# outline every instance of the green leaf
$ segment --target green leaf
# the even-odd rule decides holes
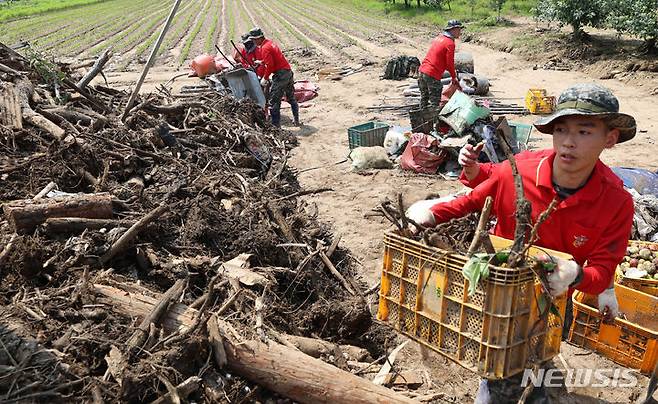
[[[489,266],[488,266],[491,256],[485,253],[479,253],[470,258],[469,260],[462,269],[463,276],[469,281],[468,294],[471,295],[475,293],[476,287],[480,280],[485,279],[489,276]]]

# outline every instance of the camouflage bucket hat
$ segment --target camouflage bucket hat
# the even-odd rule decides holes
[[[249,33],[245,33],[241,35],[241,41],[244,45],[244,43],[250,41],[250,37]]]
[[[635,120],[632,116],[619,112],[619,102],[609,89],[599,85],[587,83],[588,84],[577,84],[567,89],[560,94],[557,102],[556,111],[551,115],[537,120],[533,125],[542,133],[553,134],[553,123],[561,117],[577,115],[584,115],[605,118],[607,124],[612,128],[618,129],[620,133],[618,143],[624,142],[633,138],[636,132],[636,124]]]
[[[261,28],[256,27],[256,28],[251,29],[249,32],[249,38],[252,39],[256,39],[264,37],[264,34]]]
[[[454,20],[449,20],[444,28],[444,30],[448,31],[449,30],[455,28],[465,28],[465,26],[458,20],[456,20],[452,19]]]

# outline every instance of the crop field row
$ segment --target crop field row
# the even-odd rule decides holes
[[[176,67],[187,64],[192,58],[201,53],[214,53],[217,45],[226,53],[232,53],[231,40],[239,44],[240,35],[255,26],[259,26],[284,49],[303,48],[315,48],[315,53],[329,57],[349,56],[344,50],[347,46],[365,49],[367,42],[385,36],[392,21],[383,16],[364,13],[351,8],[340,0],[190,0],[182,3],[158,52],[158,63],[165,63]],[[59,57],[90,58],[108,49],[112,49],[115,55],[113,68],[124,71],[147,57],[173,4],[173,0],[154,2],[147,0],[110,0],[77,7],[63,9],[7,21],[0,26],[0,41],[10,44],[25,40],[35,47]],[[400,28],[398,20],[395,30]]]

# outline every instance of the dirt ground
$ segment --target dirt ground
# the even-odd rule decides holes
[[[337,81],[319,81],[321,95],[301,111],[302,128],[288,127],[299,139],[300,145],[292,151],[290,163],[297,170],[300,183],[306,189],[332,187],[333,191],[305,197],[308,202],[317,205],[321,219],[332,224],[334,231],[343,235],[342,245],[347,247],[362,265],[361,275],[370,286],[379,282],[384,233],[390,226],[384,219],[364,217],[382,200],[402,192],[406,205],[431,193],[444,195],[462,189],[460,182],[443,180],[439,177],[408,174],[396,169],[357,173],[352,172],[349,162],[344,162],[348,153],[347,128],[367,121],[376,120],[408,126],[408,119],[384,113],[369,112],[366,107],[400,96],[406,81],[386,81],[378,79],[383,69],[382,62],[389,56],[401,54],[414,55],[423,58],[431,36],[426,32],[412,35],[407,32],[395,32],[396,43],[387,44],[359,39],[358,46],[341,49],[342,53],[354,54],[354,58],[367,58],[377,63],[361,72]],[[473,53],[476,73],[489,77],[493,96],[522,105],[524,95],[529,88],[544,88],[554,95],[570,85],[580,82],[595,82],[611,88],[620,100],[622,111],[632,114],[638,122],[638,133],[634,139],[605,152],[601,158],[608,165],[658,169],[658,120],[655,116],[658,95],[652,95],[657,74],[647,72],[629,79],[625,76],[603,80],[600,66],[595,74],[575,70],[567,71],[535,69],[537,63],[522,56],[475,44],[458,42],[458,51]],[[409,343],[400,362],[403,368],[416,370],[425,375],[426,382],[445,394],[444,402],[472,402],[478,383],[477,376],[434,354],[429,361],[421,362],[417,346]],[[639,385],[632,388],[577,388],[551,393],[557,403],[629,403],[643,397],[647,379],[638,375]],[[616,364],[599,356],[563,343],[561,358],[554,361],[556,368],[618,368]],[[318,68],[355,62],[344,59],[314,58],[312,63],[293,57],[297,70],[296,78],[318,81],[313,72]],[[146,89],[171,77],[172,69],[160,68],[147,80]],[[534,132],[529,142],[532,149],[551,147],[551,137]],[[108,78],[116,85],[123,84],[129,86],[138,74],[110,74]],[[507,116],[511,120],[532,123],[534,116]],[[284,126],[291,124],[289,109],[283,109]],[[508,39],[504,33],[490,38],[503,42]],[[176,83],[193,83],[196,79],[179,79]]]

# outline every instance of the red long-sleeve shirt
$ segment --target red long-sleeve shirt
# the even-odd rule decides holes
[[[501,163],[492,163],[479,163],[479,171],[476,177],[470,180],[466,176],[463,170],[460,175],[459,181],[466,186],[470,188],[474,188],[478,185],[486,180],[490,177],[492,172]],[[546,150],[532,151],[524,151],[519,153],[514,156],[516,161],[530,158],[543,157],[548,156],[553,153],[553,149],[544,149]]]
[[[589,180],[584,187],[560,203],[538,230],[539,239],[537,245],[571,254],[577,263],[583,267],[583,279],[575,288],[589,294],[598,295],[611,284],[616,267],[624,256],[630,234],[634,213],[632,197],[624,190],[621,182],[606,165],[598,161]],[[438,223],[481,210],[487,196],[493,196],[492,214],[498,219],[493,234],[513,240],[516,223],[514,215],[516,208],[514,181],[509,162],[490,166],[490,178],[482,182],[468,194],[447,203],[434,205],[431,209]],[[517,161],[517,166],[522,177],[525,195],[532,205],[531,219],[534,224],[540,214],[545,210],[556,195],[552,182],[552,167],[555,154],[544,155],[541,151]]]
[[[460,175],[459,181],[466,186],[470,188],[474,188],[481,183],[488,179],[496,168],[500,166],[500,163],[492,163],[480,163],[479,165],[480,169],[476,177],[470,180],[467,178],[463,170]],[[541,158],[549,156],[555,152],[551,149],[546,149],[542,150],[530,151],[526,150],[515,155],[515,160],[517,161],[532,158]],[[612,181],[623,187],[623,182],[608,166],[603,165],[604,168],[602,172]]]
[[[420,72],[428,75],[440,81],[445,70],[447,70],[453,79],[457,79],[457,75],[454,62],[455,44],[454,39],[444,35],[440,35],[432,41],[430,48],[419,69]]]
[[[261,55],[264,66],[265,66],[262,77],[268,79],[269,79],[270,74],[280,70],[291,70],[290,65],[280,49],[279,46],[269,39],[265,39],[260,48]]]
[[[241,46],[239,54],[236,50],[233,55],[235,60],[239,61],[244,68],[248,68],[255,67],[255,72],[260,78],[265,69],[263,65],[259,66],[255,66],[254,61],[263,59],[262,58],[261,48],[257,47],[251,52],[247,52],[245,48]]]

